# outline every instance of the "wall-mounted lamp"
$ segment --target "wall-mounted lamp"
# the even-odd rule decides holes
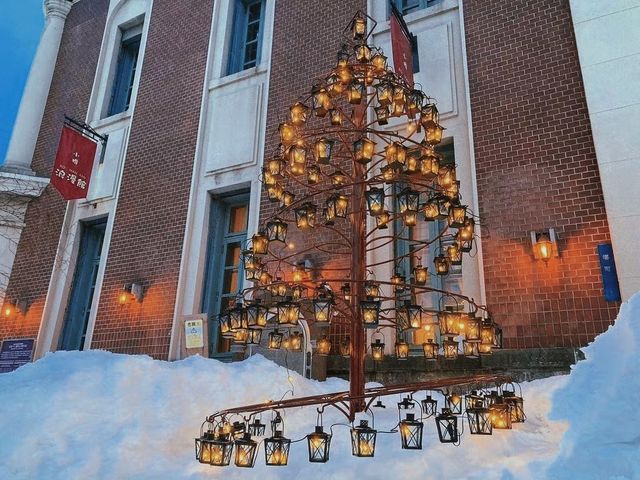
[[[133,301],[142,302],[144,294],[142,284],[133,282],[135,283],[125,284],[123,287],[119,295],[118,300],[120,305],[124,305]]]
[[[5,318],[10,318],[20,314],[24,315],[27,311],[28,305],[26,301],[15,300],[13,301],[8,301],[4,306],[2,313]]]
[[[550,228],[548,231],[538,232],[534,231],[530,232],[533,251],[535,259],[540,259],[546,262],[553,257],[558,257],[557,239],[554,228]]]

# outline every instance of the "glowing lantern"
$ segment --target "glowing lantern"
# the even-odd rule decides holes
[[[368,297],[375,298],[380,296],[380,286],[377,282],[373,281],[366,281],[364,287],[365,291],[365,295]]]
[[[439,124],[439,114],[437,109],[434,104],[428,104],[423,107],[421,111],[421,116],[420,120],[424,128],[426,128],[430,125]]]
[[[427,143],[431,145],[435,145],[439,144],[442,140],[443,133],[444,129],[442,126],[435,124],[429,124],[425,129],[425,139]]]
[[[446,166],[442,166],[439,168],[438,179],[438,185],[445,189],[456,183],[456,173],[454,167]]]
[[[332,108],[329,112],[331,126],[338,126],[342,125],[342,116],[339,110],[333,109]]]
[[[410,91],[406,96],[406,104],[407,114],[410,118],[414,118],[417,114],[421,113],[422,106],[424,99],[424,94],[419,90],[415,89]]]
[[[384,72],[387,68],[387,57],[380,52],[376,52],[371,59],[371,63],[376,73],[380,73]]]
[[[473,239],[475,227],[475,221],[471,218],[467,217],[465,220],[464,225],[459,231],[460,239],[463,241],[469,241]]]
[[[337,73],[333,73],[327,77],[327,92],[332,98],[342,93],[344,89],[344,85],[341,81],[340,77]]]
[[[368,209],[370,214],[374,216],[378,215],[384,211],[384,204],[385,194],[384,189],[376,187],[372,187],[365,193]]]
[[[436,273],[439,275],[447,275],[449,272],[449,258],[443,255],[439,255],[435,257],[434,261]]]
[[[247,324],[249,328],[256,328],[260,329],[265,327],[267,323],[267,308],[261,305],[259,299],[254,302],[246,306],[247,320]]]
[[[492,435],[492,426],[490,410],[480,406],[478,407],[474,407],[466,410],[467,419],[469,425],[470,433],[476,435]]]
[[[392,142],[385,147],[385,152],[386,160],[389,165],[404,165],[406,162],[406,147],[398,142]]]
[[[316,346],[316,353],[319,355],[323,356],[327,356],[329,355],[331,350],[331,346],[332,346],[330,341],[326,335],[324,335],[317,341]]]
[[[341,48],[338,52],[337,57],[338,61],[337,62],[337,66],[341,68],[348,67],[350,54],[346,44],[342,44]]]
[[[352,21],[350,25],[350,29],[352,33],[352,38],[355,40],[363,40],[366,36],[367,31],[366,24],[366,18],[362,12],[358,12]]]
[[[393,89],[392,85],[388,82],[380,82],[376,88],[377,93],[378,101],[381,106],[386,106],[391,104],[393,96]]]
[[[421,450],[422,446],[423,429],[424,425],[423,422],[416,420],[414,413],[407,413],[406,418],[399,423],[399,427],[401,439],[401,445],[402,449]]]
[[[390,279],[391,284],[393,285],[396,292],[400,292],[404,290],[405,286],[405,279],[403,275],[399,272],[397,270],[392,277]]]
[[[281,200],[284,189],[283,188],[279,183],[275,183],[273,184],[268,186],[267,189],[268,197],[269,201],[273,202],[277,202]]]
[[[261,343],[262,329],[252,328],[250,328],[246,331],[248,332],[247,341],[246,343],[252,345],[258,345]]]
[[[285,243],[288,225],[284,222],[278,218],[277,218],[272,221],[267,222],[266,226],[267,232],[267,236],[269,241],[279,241]]]
[[[440,160],[438,154],[433,151],[433,149],[429,149],[425,148],[423,151],[423,155],[421,159],[421,174],[428,179],[434,178],[438,175],[440,166]]]
[[[365,84],[358,81],[354,81],[350,83],[347,89],[347,99],[350,104],[357,105],[361,103],[364,96],[366,92]]]
[[[423,352],[425,360],[437,360],[438,356],[439,345],[431,339],[427,339],[429,340],[423,344]]]
[[[216,429],[215,433],[210,430],[202,434],[201,437],[195,440],[196,452],[196,457],[200,463],[204,463],[216,466],[225,466],[229,465],[233,448],[233,442],[229,439],[229,435],[222,433],[221,429]]]
[[[384,352],[385,344],[379,339],[375,339],[375,341],[371,343],[371,346],[372,358],[374,361],[379,362],[383,360],[384,356]]]
[[[276,430],[272,436],[264,440],[266,466],[287,466],[291,440],[284,437],[282,431]]]
[[[366,300],[362,300],[360,303],[361,312],[364,326],[367,328],[373,328],[378,327],[381,302],[377,300],[373,300],[372,298],[367,298]]]
[[[464,340],[463,343],[463,348],[464,356],[470,358],[479,358],[479,342],[474,341]]]
[[[354,47],[356,61],[363,63],[367,63],[371,60],[372,54],[371,48],[365,44],[357,45]]]
[[[303,336],[301,333],[296,331],[292,333],[289,337],[289,349],[292,351],[302,351]]]
[[[541,259],[546,262],[551,258],[557,254],[554,248],[554,244],[550,237],[547,233],[537,234],[533,233],[532,238],[534,239],[533,248],[534,254],[534,258]]]
[[[246,328],[241,328],[234,330],[234,332],[233,343],[241,345],[246,345],[249,339],[249,330]]]
[[[327,139],[323,137],[316,141],[314,148],[315,158],[317,163],[322,164],[330,164],[332,152],[335,141]]]
[[[320,180],[321,172],[320,168],[316,165],[310,165],[307,169],[307,181],[309,185],[313,185],[317,184]]]
[[[235,441],[236,452],[235,455],[235,464],[237,467],[252,468],[254,467],[257,450],[257,443],[251,439],[251,435],[249,433],[245,433],[242,438]]]
[[[439,218],[440,209],[437,199],[429,199],[424,205],[423,209],[423,213],[425,217],[425,220],[430,221],[434,221]]]
[[[252,236],[252,249],[253,253],[259,255],[263,255],[268,252],[268,248],[269,240],[267,236],[264,231],[260,231]]]
[[[313,228],[315,225],[316,209],[314,205],[310,203],[306,203],[299,207],[295,209],[296,224],[299,229],[304,230],[308,228]]]
[[[380,172],[382,177],[387,184],[392,184],[399,176],[402,172],[402,168],[398,163],[393,165],[388,165],[381,167]]]
[[[348,180],[348,178],[341,170],[337,170],[330,175],[332,185],[337,187],[342,186],[346,184]]]
[[[454,228],[458,228],[463,227],[466,217],[466,206],[457,204],[452,204],[449,206],[448,217],[448,223],[450,227]]]
[[[426,398],[421,401],[422,409],[426,418],[437,414],[437,400],[433,399],[431,395],[427,395]]]
[[[447,256],[449,260],[450,265],[462,265],[462,253],[457,244],[453,243],[447,247]]]
[[[419,264],[414,267],[413,271],[414,281],[417,284],[422,285],[426,284],[426,283],[428,279],[428,271],[426,267],[424,267],[420,264]]]
[[[502,397],[498,397],[495,402],[489,408],[491,419],[491,424],[494,429],[512,429],[511,410],[511,406],[507,403],[506,403]]]
[[[445,339],[443,342],[443,354],[445,359],[450,360],[454,360],[458,358],[458,345],[457,341]]]
[[[419,192],[415,190],[408,188],[404,188],[398,196],[398,201],[399,213],[404,214],[410,212],[417,213],[419,208]]]
[[[463,401],[463,396],[456,394],[450,394],[445,397],[445,402],[448,409],[454,414],[458,415],[462,413]]]
[[[387,224],[389,223],[390,219],[390,214],[388,211],[384,211],[375,217],[376,223],[377,228],[382,229],[388,229]]]
[[[317,117],[324,117],[327,113],[332,107],[331,101],[329,96],[325,88],[317,86],[312,89],[312,93],[313,109]]]
[[[388,108],[385,106],[379,106],[374,108],[374,109],[376,116],[377,121],[380,126],[386,125],[388,124],[389,112]]]
[[[338,218],[346,218],[348,209],[348,197],[343,194],[332,194],[327,200],[327,211],[332,213],[332,216]]]
[[[296,137],[296,133],[295,129],[292,124],[286,123],[281,123],[278,129],[280,136],[281,143],[285,146],[291,146],[295,141]]]
[[[410,227],[414,227],[417,223],[417,212],[408,211],[404,213],[403,212],[402,216],[405,226]]]
[[[291,124],[295,126],[301,126],[305,124],[307,120],[310,108],[300,102],[296,102],[295,104],[290,107],[290,112]]]
[[[290,301],[286,301],[284,302],[280,302],[277,306],[277,310],[278,324],[286,326],[296,326],[300,315],[300,307],[297,303]]]
[[[435,419],[437,427],[439,439],[441,443],[457,443],[459,439],[458,426],[458,417],[452,413],[449,409],[443,408],[441,414],[437,415]]]
[[[269,333],[268,338],[268,349],[275,350],[280,349],[281,347],[284,335],[280,333],[277,329]]]
[[[329,459],[331,435],[323,431],[322,425],[317,425],[314,432],[308,435],[307,438],[309,458],[309,462],[316,463],[326,463]]]
[[[354,160],[361,164],[367,164],[372,160],[376,144],[375,142],[365,137],[362,137],[354,142],[353,146],[354,150]]]
[[[413,174],[418,173],[421,169],[421,159],[418,153],[412,152],[407,156],[406,163],[406,174]]]
[[[276,179],[280,179],[284,178],[284,174],[286,166],[286,162],[283,158],[278,156],[268,160],[266,168],[271,176]]]
[[[281,195],[280,200],[282,206],[287,206],[291,205],[294,201],[296,196],[292,193],[288,191],[284,190]]]
[[[395,343],[395,353],[398,360],[407,360],[409,355],[409,347],[408,343],[402,340],[400,340]]]
[[[375,452],[375,447],[377,431],[368,426],[368,420],[360,420],[360,425],[351,428],[352,455],[359,457],[373,457]]]
[[[235,334],[231,331],[229,313],[225,312],[218,316],[218,321],[220,326],[221,336],[224,338],[233,338]]]
[[[313,307],[314,319],[317,325],[327,325],[330,323],[332,316],[333,300],[325,295],[320,295],[312,300]]]

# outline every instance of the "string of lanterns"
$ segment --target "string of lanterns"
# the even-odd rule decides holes
[[[283,415],[277,410],[272,410],[273,417],[270,423],[270,436],[266,435],[267,426],[261,420],[262,412],[241,412],[249,415],[242,417],[243,421],[230,422],[228,412],[215,413],[203,423],[200,436],[194,440],[196,459],[201,463],[217,466],[228,466],[233,456],[236,467],[254,467],[260,446],[264,449],[265,464],[269,466],[287,466],[292,444],[307,440],[308,461],[312,463],[325,463],[329,461],[334,426],[345,425],[350,426],[351,454],[357,457],[371,457],[375,456],[377,435],[383,433],[399,433],[401,450],[422,450],[425,425],[425,420],[433,418],[440,443],[459,445],[466,426],[470,435],[492,435],[493,430],[511,430],[514,424],[523,423],[526,418],[521,391],[516,394],[516,386],[511,382],[495,389],[473,390],[464,395],[450,392],[442,393],[442,409],[438,412],[438,401],[429,391],[423,400],[415,400],[412,392],[397,403],[398,423],[389,431],[375,430],[375,423],[369,424],[369,420],[363,419],[357,423],[332,425],[328,432],[323,429],[322,415],[326,404],[317,409],[318,415],[314,431],[297,440],[292,440],[285,436]],[[374,407],[385,407],[379,400]]]

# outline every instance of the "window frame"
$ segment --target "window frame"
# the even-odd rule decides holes
[[[231,25],[231,35],[229,44],[228,61],[226,71],[226,75],[231,75],[260,66],[265,24],[265,18],[266,0],[231,0],[230,4],[233,11],[233,21]],[[258,32],[256,40],[256,56],[254,65],[249,66],[245,66],[245,56],[247,47],[246,36],[249,25],[248,16],[250,7],[255,4],[260,4],[260,17],[258,23]]]
[[[140,53],[142,40],[141,24],[123,31],[118,46],[118,52],[114,75],[111,88],[111,93],[107,110],[106,117],[117,115],[128,111],[131,105],[136,75],[139,68]],[[124,69],[125,60],[128,63]]]

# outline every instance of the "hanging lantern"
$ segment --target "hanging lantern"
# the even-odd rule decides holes
[[[352,297],[351,292],[351,288],[350,283],[346,282],[342,284],[341,289],[341,294],[344,299],[346,302],[350,302]]]
[[[475,222],[473,218],[467,217],[464,222],[464,226],[458,232],[462,241],[469,241],[473,239],[474,235],[475,226]]]
[[[463,345],[464,356],[470,358],[479,358],[479,342],[474,341],[464,340]]]
[[[252,328],[250,328],[246,331],[248,331],[247,342],[245,343],[249,344],[254,345],[259,345],[261,342],[262,329]]]
[[[224,434],[217,428],[215,433],[210,430],[202,434],[200,438],[195,439],[196,457],[199,462],[216,466],[225,466],[229,465],[233,448],[233,443],[229,438],[229,434]]]
[[[251,435],[249,433],[245,433],[242,438],[235,441],[236,452],[235,455],[235,464],[237,467],[254,468],[257,450],[257,443],[251,439]]]
[[[403,275],[399,272],[396,270],[393,275],[390,279],[390,283],[394,286],[394,290],[397,292],[401,292],[404,290],[405,286],[405,279]]]
[[[346,218],[348,211],[348,197],[341,193],[331,195],[327,200],[327,210],[333,212],[333,215],[337,218]]]
[[[265,424],[261,422],[260,418],[255,418],[254,421],[248,424],[248,432],[250,435],[257,436],[261,436],[264,434],[266,426]]]
[[[406,227],[412,227],[416,225],[417,223],[417,212],[408,211],[403,214],[402,215],[403,221]]]
[[[229,318],[230,326],[231,330],[235,330],[248,327],[246,314],[246,310],[243,309],[241,302],[236,302],[235,307],[229,310]]]
[[[372,54],[371,47],[365,44],[359,44],[361,45],[356,45],[354,49],[356,61],[360,63],[367,63],[371,60]]]
[[[396,358],[399,360],[407,360],[409,355],[409,347],[408,343],[402,340],[400,340],[395,343],[395,350]]]
[[[384,354],[385,344],[379,339],[375,339],[371,344],[372,359],[377,362],[381,362],[384,358]]]
[[[381,302],[369,297],[365,300],[360,301],[360,305],[363,323],[366,328],[374,328],[378,326],[379,320]]]
[[[337,170],[330,175],[332,185],[336,187],[338,187],[342,186],[346,184],[348,180],[348,178],[342,171],[338,170]]]
[[[234,332],[233,343],[241,345],[243,345],[247,344],[249,337],[249,330],[246,328],[241,328],[234,330]]]
[[[274,220],[267,222],[266,226],[267,232],[267,236],[270,241],[279,241],[285,243],[288,225],[277,217]]]
[[[461,229],[455,234],[454,238],[457,245],[461,252],[466,253],[470,252],[472,250],[473,246],[473,237],[469,240],[462,240],[461,235]]]
[[[410,152],[407,157],[406,162],[406,166],[405,164],[407,174],[415,174],[421,171],[421,159],[419,153],[415,152]]]
[[[436,273],[439,275],[447,275],[449,272],[449,258],[441,254],[435,257],[434,261]]]
[[[406,96],[406,106],[407,114],[410,118],[414,118],[417,114],[421,113],[423,101],[424,101],[424,94],[419,90],[413,88]]]
[[[389,82],[383,81],[378,84],[376,88],[377,95],[379,104],[382,106],[386,106],[391,104],[393,96],[393,87]]]
[[[329,459],[329,455],[331,435],[323,431],[322,425],[317,425],[314,432],[308,435],[307,438],[309,457],[309,462],[316,463],[326,463]]]
[[[292,301],[278,302],[277,309],[278,324],[285,326],[297,326],[300,313],[300,305]]]
[[[350,104],[357,105],[361,103],[363,98],[366,93],[366,88],[364,83],[357,81],[352,81],[349,85],[347,89],[347,99]]]
[[[437,181],[439,186],[445,189],[451,186],[456,183],[456,174],[455,167],[447,166],[440,166],[438,174],[438,178]]]
[[[232,428],[231,432],[233,440],[237,440],[243,438],[246,430],[246,426],[244,422],[236,421],[232,424]]]
[[[381,175],[386,184],[393,184],[399,177],[402,172],[401,165],[400,167],[398,163],[393,165],[388,165],[381,167],[380,172]]]
[[[272,186],[276,184],[277,180],[271,173],[268,167],[263,167],[262,172],[262,177],[263,175],[262,181],[266,187]]]
[[[434,339],[428,339],[428,341],[423,344],[423,348],[424,358],[427,360],[437,360],[438,356],[439,345],[432,340]]]
[[[400,422],[399,427],[401,439],[401,449],[422,450],[422,445],[423,429],[424,425],[423,422],[416,420],[414,413],[407,413],[405,419]]]
[[[430,417],[437,414],[437,400],[433,399],[431,395],[427,395],[426,398],[421,401],[422,409],[423,412],[426,417]]]
[[[275,179],[283,179],[286,166],[286,162],[283,157],[278,156],[268,160],[266,168],[270,175]]]
[[[352,455],[359,457],[373,457],[375,452],[375,447],[377,431],[368,426],[368,420],[360,420],[360,425],[351,428]]]
[[[259,260],[254,254],[251,250],[244,250],[242,253],[243,263],[244,269],[249,271],[256,270],[260,269],[261,267]]]
[[[329,96],[334,97],[342,93],[344,89],[344,85],[341,81],[340,76],[336,73],[332,73],[327,77],[326,81],[327,85],[326,89]]]
[[[481,355],[491,355],[492,353],[492,345],[488,344],[480,343],[479,347],[478,347],[480,356]]]
[[[458,417],[452,413],[449,409],[443,407],[442,413],[436,416],[435,420],[437,427],[439,439],[441,443],[457,443],[459,439],[458,426]]]
[[[462,252],[455,242],[447,247],[447,256],[449,260],[450,265],[458,265],[456,266],[462,265]]]
[[[463,227],[466,217],[466,205],[452,204],[449,206],[448,217],[448,225],[453,228],[458,228]]]
[[[440,166],[440,162],[439,155],[431,148],[423,148],[423,154],[421,158],[421,174],[428,179],[434,178],[438,175]]]
[[[278,131],[280,135],[281,144],[285,146],[290,146],[295,142],[296,138],[296,133],[295,129],[292,124],[286,123],[281,123],[279,126]]]
[[[285,207],[289,206],[293,203],[295,199],[295,195],[289,191],[283,190],[280,200],[281,206]]]
[[[295,126],[301,126],[305,124],[307,120],[309,111],[309,107],[300,102],[296,102],[295,104],[290,107],[290,112],[291,124]]]
[[[303,144],[297,144],[288,148],[287,155],[289,159],[289,163],[291,167],[291,173],[295,175],[299,175],[304,173],[306,164],[306,155],[307,151]]]
[[[482,322],[480,330],[481,343],[493,346],[494,342],[495,329],[493,323],[490,319],[486,319]]]
[[[408,301],[405,301],[405,307],[410,328],[415,329],[420,328],[422,321],[422,307],[416,304],[412,304]]]
[[[445,397],[445,402],[446,406],[453,414],[458,415],[462,414],[463,404],[463,396],[456,394],[450,394]]]
[[[313,185],[317,184],[320,180],[320,176],[321,174],[320,168],[316,165],[311,165],[307,167],[307,182],[309,185]]]
[[[277,350],[281,348],[282,343],[284,335],[280,333],[277,329],[269,333],[268,338],[268,349],[275,350]]]
[[[477,390],[473,390],[470,394],[465,395],[464,399],[465,401],[465,410],[468,410],[476,408],[480,408],[484,407],[484,397],[478,394]]]
[[[459,202],[460,200],[459,191],[460,193],[460,182],[458,179],[457,181],[453,183],[448,187],[444,188],[444,195],[451,201],[455,202]]]
[[[373,141],[365,137],[362,137],[353,143],[354,155],[354,160],[361,164],[367,164],[372,160],[375,149],[376,143]]]
[[[294,331],[289,337],[289,349],[292,351],[302,351],[303,336],[300,332]]]
[[[373,298],[376,298],[380,296],[380,286],[377,282],[369,280],[365,282],[364,288],[365,292],[365,296]]]
[[[465,327],[466,327],[465,336],[467,341],[476,342],[480,342],[480,322],[478,318],[476,318],[474,313],[468,312]]]
[[[523,423],[526,418],[523,407],[523,397],[515,395],[515,386],[513,391],[503,390],[502,396],[505,402],[510,406],[511,422],[514,423]]]
[[[328,139],[324,137],[319,138],[314,145],[314,150],[316,162],[320,164],[329,164],[331,160],[331,156],[335,142],[336,141]]]
[[[490,410],[481,406],[465,410],[466,412],[470,433],[474,435],[492,435],[492,426]]]
[[[426,128],[430,125],[435,125],[439,123],[439,114],[435,104],[426,104],[421,110],[421,115],[420,120],[423,127]]]
[[[252,236],[252,250],[254,254],[258,255],[262,255],[267,254],[268,250],[269,239],[268,238],[264,231],[259,231]]]
[[[507,403],[506,403],[502,397],[498,397],[495,402],[489,408],[491,420],[492,427],[495,429],[512,429],[511,412],[511,406]]]
[[[304,230],[315,227],[315,221],[316,209],[314,205],[310,203],[306,203],[299,207],[295,209],[296,224],[299,229]]]
[[[269,201],[273,202],[277,202],[281,200],[284,189],[283,188],[279,183],[275,183],[273,184],[268,186],[267,188],[267,192]]]
[[[290,348],[290,338],[288,334],[287,336],[283,337],[283,341],[281,347],[285,350],[289,350]]]
[[[419,285],[425,285],[428,279],[428,269],[419,264],[414,267],[413,272],[414,282]]]
[[[326,335],[324,335],[317,341],[316,346],[316,353],[321,356],[327,356],[329,355],[331,350],[331,346],[332,346],[330,341]]]
[[[374,108],[374,109],[376,116],[377,121],[380,126],[386,125],[388,124],[389,112],[387,106],[379,106]]]
[[[313,307],[314,319],[317,325],[321,326],[325,325],[329,325],[332,317],[333,300],[325,295],[321,295],[313,299],[312,303]]]
[[[274,295],[280,297],[286,297],[288,292],[288,287],[287,283],[284,282],[280,276],[276,276],[276,283],[274,286]]]
[[[382,51],[378,51],[372,56],[371,63],[376,73],[381,73],[387,70],[387,57],[380,52]]]
[[[350,27],[351,32],[353,40],[363,40],[366,36],[367,31],[366,22],[366,18],[362,12],[358,12],[351,22]]]
[[[396,328],[401,331],[407,331],[411,329],[409,322],[406,308],[402,308],[398,307],[396,310]]]
[[[339,110],[335,109],[331,109],[329,112],[330,122],[332,126],[341,126],[342,124],[342,116]]]
[[[351,353],[351,344],[350,339],[347,335],[340,343],[339,349],[340,351],[340,355],[344,357],[350,357]]]
[[[404,188],[398,196],[398,201],[399,213],[404,214],[410,212],[417,214],[419,207],[419,192],[415,190],[408,188]]]
[[[294,300],[299,300],[305,297],[308,289],[303,285],[299,284],[293,286],[291,293]],[[296,265],[294,272],[294,281],[298,282],[302,282],[306,275],[306,271],[303,265]],[[300,276],[296,275],[296,272],[300,272]]]
[[[388,165],[392,165],[399,166],[405,165],[406,161],[406,147],[398,142],[392,142],[385,147],[385,154],[386,160]]]
[[[437,124],[429,124],[425,129],[425,139],[427,143],[431,145],[435,145],[439,144],[442,140],[443,133],[444,129],[443,127]]]
[[[372,187],[365,193],[367,204],[368,209],[370,215],[374,216],[378,215],[384,211],[384,207],[385,193],[383,188]]]
[[[445,359],[450,360],[454,360],[458,358],[458,342],[446,338],[443,342],[443,354]]]
[[[271,274],[267,271],[263,270],[260,274],[259,280],[262,285],[269,285],[271,284],[273,279]]]
[[[325,117],[328,112],[332,107],[331,101],[326,89],[322,87],[317,86],[312,89],[312,95],[313,109],[316,116],[321,117]]]
[[[390,220],[390,214],[388,211],[384,211],[375,217],[376,223],[377,228],[382,229],[387,229],[388,227],[387,226]]]
[[[218,317],[218,321],[220,326],[221,336],[224,338],[233,338],[234,334],[231,330],[229,312],[223,312]]]
[[[272,436],[264,440],[266,466],[287,466],[291,440],[284,437],[282,431],[276,430]]]

